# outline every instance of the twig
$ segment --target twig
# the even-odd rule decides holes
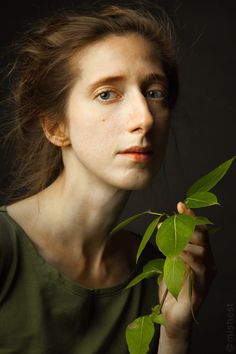
[[[166,289],[160,303],[160,313],[161,311],[161,310],[163,306],[165,300],[168,293],[168,289],[166,287]]]

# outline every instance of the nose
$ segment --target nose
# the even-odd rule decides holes
[[[154,123],[154,117],[149,107],[146,99],[141,92],[138,91],[130,95],[130,99],[128,103],[129,106],[128,111],[128,131],[131,132],[135,132],[145,134],[153,127]]]

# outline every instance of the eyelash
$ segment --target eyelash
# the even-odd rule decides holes
[[[153,92],[157,92],[161,93],[161,97],[155,98],[154,99],[150,97],[151,100],[156,100],[161,101],[165,99],[167,95],[165,90],[157,89],[151,89],[153,90],[148,90],[147,93],[150,92],[148,93]]]
[[[149,98],[153,101],[157,101],[155,100],[160,101],[165,100],[167,95],[166,94],[165,90],[164,90],[153,89],[151,90],[146,91],[146,96],[149,91],[149,93],[152,92],[161,92],[162,97],[155,98],[151,98],[151,97]],[[116,95],[116,92],[112,90],[106,89],[108,90],[104,90],[98,93],[95,98],[99,98],[99,96],[100,96],[105,93],[115,93]],[[99,101],[103,102],[101,103],[109,102],[114,100],[114,97],[113,99],[109,99],[105,100],[101,99],[101,97],[100,97]]]
[[[115,91],[111,90],[106,89],[108,90],[104,90],[100,92],[96,95],[96,99],[97,98],[103,94],[106,93],[112,93],[110,92],[115,93]],[[102,102],[114,100],[112,99],[108,100],[110,99],[106,100],[101,99]]]

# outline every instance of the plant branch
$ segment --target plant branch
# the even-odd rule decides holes
[[[163,213],[159,213],[150,211],[147,211],[148,214],[153,215],[159,215],[157,216],[165,215]]]
[[[160,305],[160,313],[162,309],[162,308],[168,293],[168,288],[166,288],[166,289],[161,300]]]

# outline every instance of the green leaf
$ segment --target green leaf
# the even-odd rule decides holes
[[[158,276],[157,281],[157,285],[160,286],[161,282],[163,279],[163,273],[162,273]]]
[[[158,259],[154,259],[148,262],[143,268],[143,272],[141,273],[133,279],[131,281],[126,287],[126,289],[131,287],[142,281],[143,279],[152,277],[162,273],[163,272],[164,260],[165,259],[160,258]]]
[[[194,216],[195,224],[198,225],[202,225],[213,224],[208,218],[201,216]]]
[[[160,304],[155,305],[152,309],[152,313],[160,314],[161,313],[160,310]]]
[[[142,252],[152,235],[161,217],[160,215],[159,217],[155,218],[149,225],[146,230],[143,237],[138,249],[136,257],[136,262],[137,262]]]
[[[150,343],[154,334],[154,325],[150,317],[147,315],[148,316],[143,316],[136,319],[129,325],[128,326],[126,330],[126,340],[128,345],[129,353],[132,354],[144,354],[148,353]]]
[[[132,216],[124,220],[115,227],[112,230],[110,234],[113,234],[117,232],[125,227],[130,223],[134,221],[140,217],[141,216],[149,213],[149,211],[145,211],[145,212],[140,213]]]
[[[189,278],[189,285],[188,283],[189,289],[189,297],[191,310],[192,316],[196,324],[199,324],[199,322],[197,321],[194,313],[192,300],[193,294],[193,276],[192,269],[190,269]]]
[[[150,261],[143,267],[143,271],[153,271],[159,274],[163,272],[164,262],[165,260],[162,258],[157,258],[155,259],[154,259]]]
[[[221,180],[226,173],[230,167],[236,156],[234,156],[234,157],[228,160],[223,163],[206,175],[197,180],[189,189],[187,193],[187,197],[191,196],[197,192],[209,191],[211,189]]]
[[[156,242],[160,250],[164,255],[169,257],[178,255],[185,247],[190,240],[196,225],[194,218],[190,216],[183,214],[178,214],[170,217],[165,220],[160,227],[157,233]]]
[[[158,315],[153,314],[150,316],[153,322],[161,325],[165,325],[165,319],[163,315],[164,314],[160,314]]]
[[[210,192],[199,192],[195,193],[190,195],[192,196],[187,197],[184,202],[187,208],[200,208],[214,205],[218,204],[219,206],[216,195]]]
[[[152,312],[150,316],[150,317],[154,323],[161,324],[161,325],[165,325],[165,320],[163,314],[161,314],[160,309],[160,305],[156,305],[156,306],[152,308]]]
[[[164,280],[169,291],[177,300],[177,298],[183,284],[185,271],[185,265],[183,261],[178,257],[167,257],[165,261],[164,268]]]
[[[222,227],[216,226],[216,225],[209,228],[208,229],[208,234],[211,235],[215,234],[222,230]]]

